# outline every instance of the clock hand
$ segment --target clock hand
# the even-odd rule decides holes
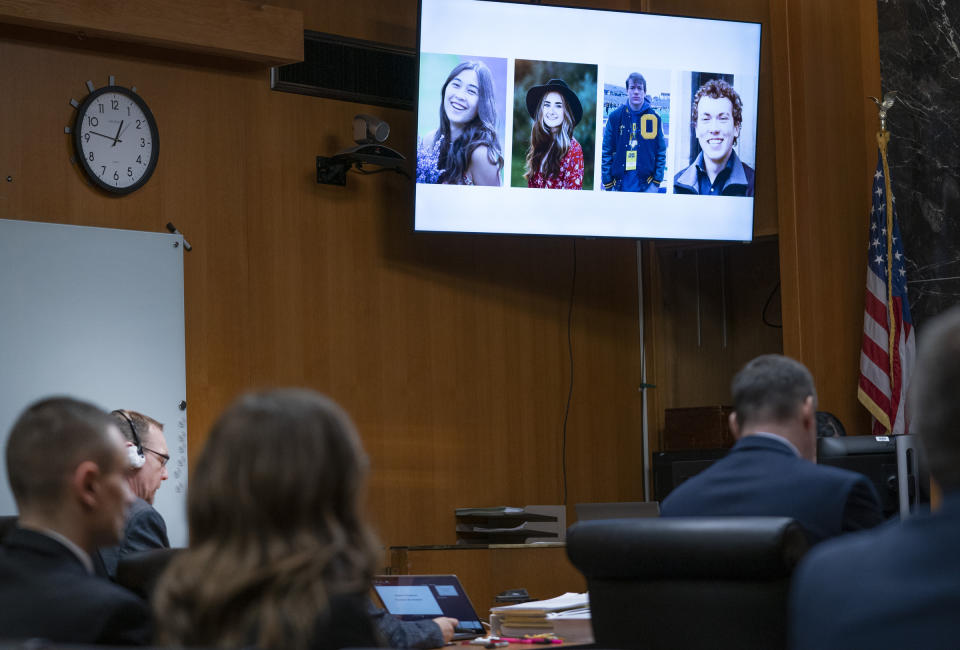
[[[119,133],[118,137],[123,135],[128,128],[132,125],[132,121],[131,123],[126,125],[123,130]]]
[[[89,132],[89,133],[103,137],[107,139],[114,140],[114,138],[110,136],[98,132],[90,131]]]
[[[110,146],[114,147],[119,140],[120,142],[119,137],[120,133],[124,123],[124,120],[121,120],[121,121],[116,134],[113,139],[114,143]]]

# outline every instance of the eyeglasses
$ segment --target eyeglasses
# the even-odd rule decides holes
[[[161,467],[165,467],[171,458],[169,454],[165,454],[149,448],[145,446],[141,446],[143,450],[150,452],[156,455],[160,459]]]

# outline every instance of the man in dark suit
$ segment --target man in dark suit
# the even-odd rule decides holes
[[[68,398],[52,398],[35,403],[22,414],[12,428],[5,451],[8,476],[19,513],[19,527],[8,534],[0,548],[0,641],[40,638],[59,643],[134,645],[149,643],[153,631],[147,604],[126,590],[94,575],[91,556],[98,546],[115,543],[123,529],[126,508],[134,501],[126,479],[130,464],[122,436],[113,420],[96,406]]]
[[[128,476],[128,482],[136,498],[129,510],[120,545],[98,549],[105,572],[111,579],[115,579],[120,558],[131,553],[161,548],[170,548],[164,519],[153,506],[156,493],[168,476],[166,465],[170,458],[166,441],[163,434],[163,425],[154,419],[134,411],[116,410],[111,413],[114,417],[122,435],[126,438],[127,451],[130,456],[132,468]]]
[[[871,531],[838,539],[815,548],[798,567],[791,590],[791,638],[794,648],[913,648],[936,649],[957,648],[960,637],[960,473],[960,398],[960,308],[956,308],[929,322],[922,334],[916,368],[911,380],[909,407],[911,430],[917,432],[925,446],[932,479],[938,483],[943,493],[942,505],[933,513],[912,516]]]
[[[801,363],[780,355],[763,355],[749,362],[734,378],[732,385],[734,411],[730,416],[730,427],[737,442],[726,456],[679,486],[667,496],[661,507],[661,516],[731,515],[736,516],[786,516],[795,518],[804,528],[811,544],[844,532],[873,527],[883,520],[875,489],[864,476],[844,469],[816,465],[816,395],[811,374]]]

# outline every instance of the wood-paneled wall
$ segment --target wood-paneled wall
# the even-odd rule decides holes
[[[863,0],[835,3],[828,0],[770,0],[770,17],[775,63],[780,81],[773,90],[776,121],[778,194],[785,353],[799,359],[809,367],[817,383],[820,407],[838,415],[849,433],[869,433],[869,416],[856,397],[862,331],[871,183],[877,160],[876,132],[880,128],[876,108],[867,96],[880,96],[880,68],[876,1]]]
[[[652,289],[646,305],[649,376],[649,381],[655,386],[649,390],[649,422],[652,446],[664,451],[665,409],[730,405],[730,381],[734,373],[756,355],[782,352],[782,337],[778,277],[778,246],[775,238],[767,238],[748,245],[666,246],[651,247],[653,257],[646,259],[647,283]]]
[[[641,425],[636,248],[631,241],[423,234],[411,233],[412,184],[398,175],[350,176],[346,188],[316,185],[313,159],[351,146],[351,116],[362,111],[380,116],[392,125],[391,145],[411,156],[415,126],[413,113],[269,91],[266,69],[251,64],[7,25],[0,27],[0,217],[154,231],[173,221],[194,247],[184,258],[190,457],[195,459],[216,416],[241,390],[280,385],[307,385],[329,394],[353,414],[371,458],[370,511],[385,544],[453,543],[453,509],[458,506],[552,504],[563,500],[562,434],[571,371],[566,327],[572,290],[573,393],[566,432],[568,502],[641,499]],[[161,144],[158,170],[144,188],[125,198],[110,198],[90,187],[70,161],[70,143],[63,130],[74,118],[69,98],[82,99],[86,79],[103,86],[112,73],[121,85],[136,85],[158,120]],[[416,1],[357,0],[349,4],[296,1],[282,4],[304,12],[306,28],[413,46]]]
[[[393,147],[412,155],[415,124],[412,113],[269,91],[266,70],[251,63],[0,25],[0,217],[158,231],[172,220],[195,246],[185,258],[188,416],[191,456],[195,458],[216,415],[237,393],[250,388],[288,384],[311,386],[332,395],[354,415],[372,460],[369,506],[385,544],[452,543],[455,506],[558,503],[564,497],[561,456],[566,444],[567,501],[641,499],[641,369],[634,242],[411,233],[412,186],[400,176],[350,177],[346,188],[316,185],[313,158],[349,147],[352,115],[369,111],[391,122]],[[757,234],[779,234],[779,266],[762,246],[755,257],[783,276],[783,349],[812,367],[822,403],[850,425],[864,419],[854,397],[864,270],[864,244],[875,117],[863,96],[879,91],[875,0],[740,0],[719,5],[711,0],[584,0],[581,5],[758,20],[765,24],[761,94]],[[87,78],[102,86],[112,73],[122,85],[136,85],[158,118],[161,143],[159,169],[147,186],[125,199],[107,198],[86,184],[70,160],[70,143],[63,129],[74,117],[68,99],[82,97]],[[415,0],[356,0],[350,4],[278,0],[270,4],[303,11],[305,28],[409,46],[415,42]],[[686,353],[684,327],[674,330],[675,348],[661,344],[686,313],[647,324],[648,346],[659,337],[655,369],[670,366],[664,377],[682,378],[669,400],[652,403],[652,418],[700,390],[712,403],[730,378],[727,365]],[[673,264],[682,278],[685,264],[651,248],[645,252],[647,285],[661,281]],[[777,346],[754,317],[755,330],[737,330],[740,352]],[[570,370],[566,324],[572,287],[573,393],[564,442],[563,426]],[[726,262],[731,272],[749,277],[754,252]],[[708,367],[709,385],[693,382]]]
[[[161,3],[136,3],[108,0],[97,2],[65,0],[0,0],[0,22],[45,30],[62,32],[84,39],[92,37],[142,45],[163,47],[253,61],[266,65],[279,65],[302,61],[304,52],[302,12],[260,3],[240,2],[197,2],[193,0],[165,0]]]

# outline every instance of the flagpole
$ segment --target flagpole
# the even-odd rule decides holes
[[[898,95],[897,91],[890,91],[881,98],[869,97],[877,105],[880,128],[876,135],[880,156],[878,174],[883,176],[885,218],[880,223],[886,237],[886,258],[884,266],[885,276],[882,280],[884,287],[883,299],[886,304],[886,372],[890,403],[896,402],[897,396],[893,394],[898,384],[899,360],[896,356],[899,332],[894,295],[894,252],[897,248],[893,239],[894,235],[893,199],[888,162],[888,146],[890,134],[886,127],[886,113],[894,104]],[[871,359],[869,352],[864,349],[861,354],[861,376],[858,389],[858,398],[871,413],[878,424],[889,434],[895,429],[895,410],[881,408],[864,390],[878,389],[864,373],[864,369]],[[867,335],[867,324],[871,317],[865,312],[865,338]],[[871,273],[868,261],[868,293]],[[878,363],[875,367],[882,372],[882,366]],[[880,361],[877,357],[872,357],[874,362]],[[873,293],[878,300],[882,296]]]
[[[885,129],[885,111],[881,111],[881,129],[877,134],[877,140],[880,151],[884,175],[886,212],[886,240],[887,256],[886,260],[887,274],[887,310],[889,335],[888,340],[889,373],[891,390],[895,383],[894,355],[895,347],[895,339],[898,334],[896,327],[896,318],[894,313],[893,286],[893,201],[887,153],[887,147],[890,137],[890,132]],[[890,422],[890,429],[892,432],[893,422]]]

